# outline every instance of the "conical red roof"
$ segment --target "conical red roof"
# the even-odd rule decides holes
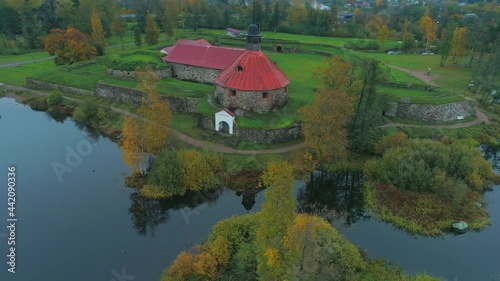
[[[286,87],[290,82],[286,75],[261,51],[245,50],[231,65],[218,75],[214,82],[214,83],[226,88],[247,91],[267,91]]]

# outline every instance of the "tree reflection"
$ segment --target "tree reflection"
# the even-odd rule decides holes
[[[93,144],[95,144],[99,142],[102,137],[102,136],[100,132],[89,125],[79,122],[74,122],[76,127],[82,131],[86,136],[89,142]]]
[[[493,166],[494,170],[498,173],[500,170],[500,152],[499,154],[500,149],[500,145],[482,145],[480,148],[484,155],[485,159],[487,159]]]
[[[170,218],[169,211],[187,208],[194,209],[204,204],[213,205],[221,195],[222,191],[220,190],[214,190],[195,192],[188,192],[183,196],[179,196],[168,199],[156,200],[143,197],[138,190],[137,190],[130,194],[131,205],[129,209],[129,214],[131,214],[131,220],[138,234],[143,235],[148,235],[154,237],[158,225],[163,224],[168,222]]]
[[[341,218],[347,227],[364,217],[364,201],[361,189],[362,181],[362,173],[347,172],[345,173],[332,173],[318,172],[310,175],[310,179],[305,186],[299,189],[297,196],[298,208],[300,213],[310,213],[321,216],[330,222],[336,217]]]
[[[260,191],[261,193],[262,189],[258,189],[254,190],[248,190],[235,192],[237,196],[242,196],[242,204],[245,209],[248,213],[253,208],[256,202],[256,196]]]

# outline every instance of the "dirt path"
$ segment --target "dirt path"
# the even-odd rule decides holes
[[[254,155],[257,154],[274,154],[285,153],[301,149],[305,147],[304,143],[301,143],[279,148],[262,150],[240,150],[229,147],[221,144],[217,144],[195,139],[185,134],[175,130],[170,129],[173,135],[182,141],[193,146],[207,149],[216,152],[234,154]],[[47,96],[48,92],[44,91],[34,90],[23,87],[8,85],[4,85],[3,88],[10,91],[30,91],[31,93],[36,95]],[[139,116],[131,112],[118,108],[110,106],[110,109],[115,112],[123,114],[128,116],[132,116],[136,118],[140,118]],[[68,97],[64,97],[65,99],[76,102],[80,102],[82,100],[76,98]]]
[[[434,86],[436,86],[437,85],[433,83],[432,80],[440,76],[434,75],[435,74],[428,75],[426,71],[421,71],[408,69],[391,65],[387,65],[387,66],[401,71],[409,74],[423,81],[427,84]]]

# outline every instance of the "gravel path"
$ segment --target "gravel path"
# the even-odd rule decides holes
[[[432,80],[440,76],[438,76],[433,74],[429,75],[428,75],[426,71],[421,71],[408,69],[391,65],[387,65],[387,66],[401,71],[409,74],[423,81],[427,84],[434,86],[436,86],[437,85],[432,82]]]

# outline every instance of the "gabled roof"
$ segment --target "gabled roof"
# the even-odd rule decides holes
[[[237,29],[231,28],[230,27],[225,30],[236,34],[242,33],[241,32],[241,31]]]
[[[212,46],[209,42],[204,39],[192,40],[178,39],[175,44],[171,46],[166,47],[161,50],[162,51],[167,54],[170,54],[173,50],[179,44],[191,45],[206,46]]]
[[[286,75],[261,51],[256,51],[246,50],[230,66],[218,75],[214,81],[214,83],[226,88],[248,91],[261,91],[272,90],[286,87],[290,82]]]
[[[235,114],[228,109],[226,108],[224,108],[224,109],[217,112],[217,114],[222,113],[226,113],[232,117],[235,117]]]
[[[198,45],[176,44],[174,49],[167,56],[163,58],[163,61],[172,63],[176,63],[201,67],[222,70],[226,69],[232,63],[245,51],[242,49],[227,48],[214,46]]]

